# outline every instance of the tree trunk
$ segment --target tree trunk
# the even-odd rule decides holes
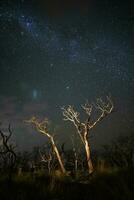
[[[90,175],[93,171],[94,171],[92,162],[91,157],[90,147],[88,141],[87,137],[87,133],[85,131],[84,136],[84,140],[85,146],[86,156],[88,167],[88,171]]]
[[[75,159],[75,173],[77,173],[78,167],[78,161],[79,160]]]
[[[49,138],[51,139],[51,141],[53,148],[54,151],[58,160],[62,173],[64,173],[65,175],[66,171],[62,161],[61,157],[57,148],[53,139],[53,137]]]

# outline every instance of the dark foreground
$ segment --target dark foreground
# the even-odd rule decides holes
[[[1,175],[0,182],[0,199],[3,200],[12,200],[10,199],[17,200],[55,200],[84,200],[101,200],[99,199],[108,200],[129,200],[134,199],[134,168],[129,168],[131,169],[109,171],[103,172],[98,172],[94,173],[91,177],[84,177],[77,180],[68,176],[69,177],[58,176],[54,175],[50,176],[43,175],[42,173],[34,174],[26,173],[20,176],[15,175],[10,179],[4,175]]]

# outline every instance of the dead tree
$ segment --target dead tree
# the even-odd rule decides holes
[[[94,170],[91,158],[91,150],[89,140],[89,136],[91,129],[92,129],[105,117],[111,113],[114,107],[111,98],[107,96],[106,101],[105,103],[101,98],[97,99],[96,104],[91,104],[87,103],[84,105],[82,105],[82,108],[85,112],[87,116],[86,120],[83,122],[82,123],[79,117],[79,113],[76,111],[75,111],[74,107],[70,105],[66,108],[62,107],[64,119],[66,121],[71,121],[74,125],[81,140],[84,146],[86,154],[86,159],[87,161],[89,174],[91,174]],[[100,115],[98,116],[96,120],[91,120],[91,116],[93,109],[93,107],[98,110],[100,111]]]
[[[73,136],[71,139],[73,148],[74,161],[75,175],[77,175],[78,167],[78,155],[75,145]]]
[[[51,173],[51,166],[52,160],[53,160],[51,151],[50,150],[48,154],[44,153],[43,152],[43,155],[39,149],[39,153],[41,158],[41,162],[47,163],[47,166],[49,174]]]
[[[54,140],[54,136],[50,133],[49,134],[48,127],[48,120],[46,119],[42,121],[40,121],[35,117],[30,118],[32,119],[25,121],[32,124],[33,124],[38,132],[46,136],[50,140],[53,150],[54,151],[60,166],[62,173],[64,173],[65,175],[66,171],[62,160],[58,149]]]
[[[7,168],[8,168],[9,172],[8,170],[9,174],[9,178],[11,178],[11,176],[12,170],[13,170],[16,163],[16,161],[17,157],[14,148],[15,150],[15,146],[13,146],[13,145],[9,143],[9,141],[12,135],[12,133],[11,128],[9,123],[8,129],[9,135],[4,134],[2,130],[0,129],[1,144],[0,147],[0,154],[5,164],[4,165],[4,169]]]

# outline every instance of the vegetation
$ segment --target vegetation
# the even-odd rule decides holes
[[[134,199],[134,182],[133,184],[134,176],[134,136],[120,138],[111,144],[103,147],[102,151],[96,152],[91,151],[89,138],[90,130],[105,117],[113,111],[113,104],[111,99],[107,98],[108,102],[104,103],[101,99],[97,100],[97,105],[92,105],[86,104],[82,107],[88,117],[84,122],[81,122],[79,118],[79,113],[75,111],[73,107],[71,106],[62,109],[63,111],[64,120],[71,121],[75,125],[81,144],[79,144],[72,138],[72,149],[65,150],[65,143],[60,146],[56,144],[53,133],[51,133],[48,120],[39,121],[36,117],[26,121],[28,123],[33,124],[37,131],[45,136],[49,138],[49,143],[41,147],[35,147],[32,152],[24,152],[19,153],[16,148],[11,142],[12,131],[10,125],[8,126],[9,135],[5,134],[1,129],[0,132],[1,139],[0,148],[0,197],[2,200],[11,199],[15,200],[32,199],[51,199],[55,200],[82,199],[86,200],[91,199],[116,199],[121,200]],[[93,106],[101,111],[101,112],[97,120],[91,121],[91,114]]]

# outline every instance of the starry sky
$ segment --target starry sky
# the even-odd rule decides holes
[[[57,133],[58,140],[66,142],[74,130],[70,124],[66,123],[62,120],[62,113],[60,109],[63,105],[73,104],[77,109],[81,111],[80,106],[87,99],[92,102],[98,97],[104,97],[109,94],[113,97],[115,108],[112,114],[93,130],[93,137],[92,142],[95,147],[110,143],[111,140],[121,135],[128,135],[133,133],[134,123],[134,19],[134,5],[131,1],[111,0],[89,0],[54,0],[1,0],[0,3],[0,116],[1,126],[6,130],[5,126],[10,122],[14,131],[14,140],[20,148],[25,149],[30,148],[34,145],[41,145],[44,141],[41,136],[33,132],[33,129],[25,124],[24,120],[34,115],[41,117],[45,116],[50,119],[52,130]]]

